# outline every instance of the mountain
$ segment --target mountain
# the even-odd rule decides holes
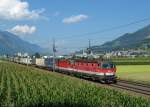
[[[136,44],[136,48],[137,48],[150,49],[150,38],[146,39],[145,39],[140,42]]]
[[[149,25],[145,27],[141,29],[140,29],[133,33],[127,33],[112,41],[104,43],[103,45],[99,46],[94,46],[93,45],[92,50],[96,53],[107,51],[117,50],[124,49],[131,49],[144,46],[150,45],[150,25]]]
[[[17,52],[27,52],[31,54],[37,52],[43,52],[46,50],[37,45],[33,44],[30,43],[19,38],[18,36],[11,33],[7,31],[0,31],[0,55],[7,54],[13,54]]]

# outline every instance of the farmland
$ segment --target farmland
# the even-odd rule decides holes
[[[120,65],[150,65],[150,57],[137,57],[133,58],[123,57],[116,57],[109,60],[112,60],[115,64]]]
[[[0,106],[7,106],[5,107],[13,106],[19,106],[17,107],[24,106],[62,106],[71,106],[78,107],[76,106],[97,107],[101,106],[104,107],[118,107],[116,106],[123,107],[127,107],[132,106],[145,107],[150,106],[150,99],[142,97],[139,97],[131,96],[127,94],[116,91],[112,89],[104,88],[96,85],[90,82],[88,82],[74,78],[72,78],[56,73],[49,72],[31,67],[27,67],[22,65],[18,65],[13,63],[7,62],[0,62]]]
[[[117,76],[122,79],[133,81],[138,82],[149,84],[150,84],[150,57],[137,57],[133,58],[121,57],[118,57],[110,59],[115,63],[116,63],[117,67]]]
[[[150,84],[150,65],[118,65],[117,68],[117,73],[118,77],[124,79],[133,81],[142,82],[147,83],[145,84]]]

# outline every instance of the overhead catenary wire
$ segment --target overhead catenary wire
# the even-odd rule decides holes
[[[134,21],[129,23],[116,26],[108,28],[95,31],[87,32],[80,34],[76,34],[74,35],[66,34],[71,36],[68,36],[62,38],[65,39],[65,38],[68,39],[76,38],[77,36],[77,38],[81,37],[85,37],[86,36],[98,34],[106,32],[110,32],[111,31],[120,29],[133,25],[147,21],[149,21],[150,19],[150,17],[149,17],[147,18],[146,18],[139,20]]]
[[[65,39],[70,39],[68,40],[76,38],[85,37],[90,35],[94,35],[103,33],[108,32],[115,30],[116,30],[128,27],[129,26],[133,25],[147,21],[150,21],[150,17],[149,17],[147,18],[146,18],[139,20],[134,21],[129,23],[116,26],[104,29],[95,31],[87,32],[81,34],[77,34],[64,37],[62,38]],[[71,47],[74,48],[80,48],[78,47]],[[69,49],[67,48],[62,48],[65,49]],[[84,47],[82,48],[86,48],[88,47]]]

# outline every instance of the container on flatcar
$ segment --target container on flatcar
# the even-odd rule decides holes
[[[30,58],[20,58],[20,63],[27,64],[32,64],[32,59]]]
[[[32,63],[35,65],[39,66],[48,67],[52,68],[53,66],[53,59],[51,58],[37,58],[33,59]]]

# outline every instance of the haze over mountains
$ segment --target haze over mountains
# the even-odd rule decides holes
[[[43,52],[46,50],[37,45],[33,44],[30,43],[21,39],[17,36],[7,31],[0,31],[0,55],[7,54],[13,54],[17,52],[27,52],[31,54],[35,53],[36,52]]]
[[[143,48],[150,48],[150,25],[149,25],[145,27],[136,31],[136,32],[131,33],[127,33],[123,35],[116,39],[109,42],[107,42],[100,46],[92,46],[92,49],[94,53],[97,53],[116,50],[128,49]],[[46,49],[40,47],[40,46],[33,44],[30,43],[21,39],[17,36],[7,31],[0,31],[0,55],[7,54],[13,54],[17,52],[27,52],[31,54],[38,52],[42,53],[46,52]]]
[[[96,53],[107,51],[119,50],[124,49],[128,49],[143,48],[150,48],[150,25],[149,25],[145,27],[136,31],[136,32],[131,33],[127,33],[123,35],[116,39],[109,42],[107,42],[100,46],[94,46],[93,45],[92,50]]]

